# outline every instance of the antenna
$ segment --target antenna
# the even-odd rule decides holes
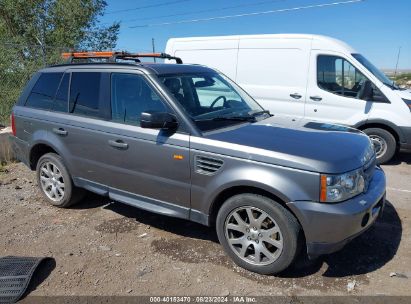
[[[394,74],[394,78],[396,77],[398,68],[399,61],[401,50],[402,47],[400,45],[398,52],[397,60],[396,65],[395,71]]]
[[[153,37],[152,40],[152,52],[155,53],[155,42]],[[154,61],[155,63],[156,61],[156,57],[153,57]]]

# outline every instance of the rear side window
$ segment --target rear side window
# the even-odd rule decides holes
[[[71,77],[70,100],[70,113],[91,117],[99,117],[99,102],[101,73],[97,72],[74,72]]]
[[[51,110],[52,108],[54,98],[61,79],[63,74],[64,73],[43,73],[39,78],[33,88],[24,106],[40,109]]]

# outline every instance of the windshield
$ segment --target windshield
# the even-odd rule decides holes
[[[239,87],[224,75],[216,73],[186,73],[188,74],[164,75],[159,75],[160,79],[169,91],[182,106],[199,128],[200,130],[205,131],[229,126],[235,124],[255,121],[257,116],[264,118],[268,115],[261,106]]]
[[[369,71],[383,83],[388,86],[394,89],[397,89],[397,87],[392,80],[391,80],[381,71],[363,56],[360,54],[352,54],[353,57],[358,61]]]

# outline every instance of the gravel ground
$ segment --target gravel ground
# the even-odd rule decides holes
[[[384,167],[388,179],[387,204],[383,217],[372,228],[349,244],[340,252],[309,262],[302,256],[292,268],[278,276],[263,276],[254,274],[237,267],[227,258],[219,244],[214,230],[194,223],[153,214],[111,201],[106,198],[90,194],[78,205],[70,209],[60,209],[48,205],[37,188],[34,173],[21,164],[12,164],[0,170],[0,256],[14,255],[21,256],[51,256],[55,260],[47,262],[36,275],[34,283],[30,288],[31,295],[43,296],[52,295],[212,295],[240,295],[244,296],[271,295],[411,295],[411,155],[403,154]],[[398,276],[390,276],[395,271]]]

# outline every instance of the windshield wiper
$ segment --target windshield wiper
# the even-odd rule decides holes
[[[395,81],[392,81],[392,83],[389,83],[383,82],[384,84],[394,90],[398,90],[400,89],[395,83]]]
[[[273,116],[270,112],[271,111],[265,110],[253,110],[255,111],[251,111],[246,114],[251,115],[255,117],[255,116],[259,116],[264,114],[268,114],[270,117]]]

